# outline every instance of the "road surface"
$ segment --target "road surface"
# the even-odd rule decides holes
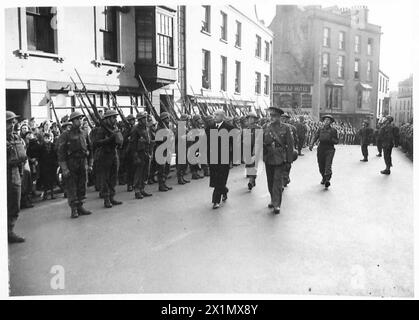
[[[134,194],[125,192],[125,187],[118,187],[117,199],[124,201],[123,205],[104,210],[102,201],[95,192],[90,192],[85,207],[93,211],[92,215],[72,220],[65,198],[41,202],[33,209],[23,210],[17,224],[16,232],[26,237],[27,243],[9,246],[11,295],[99,294],[104,293],[264,293],[318,295],[357,295],[381,297],[413,297],[413,163],[399,150],[394,150],[394,167],[390,176],[383,176],[378,172],[384,168],[384,159],[375,157],[375,147],[370,146],[370,163],[360,163],[361,154],[359,146],[337,146],[333,169],[334,173],[330,190],[324,191],[317,168],[316,153],[308,151],[294,163],[291,175],[292,182],[285,192],[280,216],[275,216],[267,207],[269,200],[264,172],[257,178],[257,186],[252,192],[248,191],[243,166],[231,170],[228,185],[230,189],[228,201],[218,210],[212,210],[209,183],[207,178],[183,186],[177,185],[173,177],[169,182],[175,189],[166,193],[156,192],[157,185],[147,186],[153,197],[134,201]],[[63,290],[50,284],[61,283]]]

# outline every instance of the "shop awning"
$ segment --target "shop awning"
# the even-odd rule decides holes
[[[358,83],[357,87],[358,91],[359,89],[364,90],[372,90],[372,88],[369,84],[363,83],[359,82],[361,83]]]
[[[331,81],[330,79],[324,84],[327,86],[343,87],[344,85],[345,84],[335,81]]]

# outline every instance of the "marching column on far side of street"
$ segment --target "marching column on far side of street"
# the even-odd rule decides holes
[[[381,174],[389,175],[391,172],[390,168],[392,167],[392,151],[393,147],[398,147],[400,138],[399,131],[398,127],[394,126],[393,121],[393,117],[388,115],[386,118],[379,131],[379,138],[381,141],[384,155],[384,159],[386,167],[385,169],[381,171]]]
[[[71,209],[71,218],[76,218],[80,215],[89,215],[92,213],[83,207],[83,201],[86,195],[87,170],[91,165],[91,153],[89,149],[88,137],[81,129],[81,121],[83,114],[75,110],[70,116],[69,121],[72,121],[71,129],[64,131],[58,139],[58,147],[57,152],[58,162],[61,168],[64,182],[64,187],[67,197],[68,203]]]
[[[122,146],[123,140],[122,134],[116,127],[118,113],[114,110],[107,110],[104,114],[100,126],[92,137],[92,141],[95,151],[96,178],[100,191],[100,195],[104,200],[104,204],[105,208],[110,208],[114,205],[119,205],[123,202],[115,200],[115,188],[117,180],[119,162],[117,148]]]
[[[320,174],[322,175],[322,179],[321,184],[324,184],[326,189],[330,186],[330,182],[332,175],[332,166],[333,160],[335,153],[335,149],[334,145],[339,143],[338,135],[337,130],[330,126],[334,122],[334,118],[330,115],[326,115],[322,117],[323,125],[316,133],[309,147],[310,151],[312,151],[314,144],[318,141],[320,142],[317,149],[317,157]]]
[[[263,139],[263,160],[265,164],[268,187],[269,192],[271,196],[271,202],[268,206],[269,208],[273,208],[275,214],[279,214],[282,200],[283,186],[283,182],[284,178],[287,174],[287,169],[292,161],[294,149],[293,135],[289,126],[281,122],[281,115],[284,113],[282,109],[275,107],[271,107],[267,109],[270,113],[271,121],[265,125]]]

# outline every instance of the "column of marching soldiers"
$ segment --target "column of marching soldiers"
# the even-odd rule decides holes
[[[166,192],[173,189],[166,184],[171,168],[170,163],[158,164],[154,156],[157,147],[165,141],[155,141],[156,132],[161,129],[172,129],[177,140],[176,125],[179,121],[184,121],[189,129],[203,129],[208,138],[210,129],[221,129],[221,123],[228,129],[250,129],[252,134],[251,144],[255,143],[255,129],[263,129],[263,153],[271,201],[268,207],[273,209],[275,214],[279,214],[283,191],[290,182],[291,164],[300,156],[303,148],[308,146],[312,150],[313,146],[318,144],[318,163],[323,185],[329,188],[332,173],[331,168],[335,149],[334,144],[361,144],[364,157],[361,161],[366,161],[365,146],[376,140],[380,157],[384,140],[393,139],[391,143],[398,145],[397,131],[393,128],[374,133],[367,125],[357,132],[350,124],[336,123],[331,115],[324,116],[321,122],[315,121],[307,114],[287,114],[277,107],[271,106],[264,111],[260,109],[235,108],[232,102],[226,99],[224,106],[206,103],[201,104],[186,97],[182,99],[186,110],[187,105],[197,107],[188,110],[199,110],[194,114],[176,113],[174,104],[166,103],[164,111],[158,114],[145,92],[146,111],[140,111],[133,101],[137,114],[125,117],[112,94],[113,107],[103,112],[95,107],[80,77],[83,88],[79,90],[73,79],[76,97],[80,103],[80,111],[75,111],[59,120],[52,99],[48,100],[56,117],[56,122],[45,121],[38,127],[34,119],[18,121],[19,116],[10,111],[6,111],[7,136],[8,238],[10,243],[25,242],[23,238],[13,232],[20,209],[33,207],[31,198],[41,196],[43,200],[54,199],[54,190],[58,185],[67,199],[72,219],[92,213],[84,207],[87,186],[94,186],[103,200],[105,209],[123,204],[115,198],[117,183],[127,186],[127,192],[133,192],[136,200],[151,197],[151,193],[145,191],[145,186],[158,183],[158,192]],[[188,166],[193,181],[210,176],[210,186],[214,188],[213,209],[219,208],[221,200],[226,202],[228,190],[226,186],[229,169],[239,165],[231,160],[227,166],[206,164],[180,164],[176,153],[176,173],[178,185],[183,185],[191,182],[186,177]],[[401,128],[404,147],[413,152],[413,126],[406,125]],[[391,163],[391,152],[383,146],[386,163],[384,174],[389,174]],[[252,190],[256,185],[256,174],[249,171],[247,189]],[[256,164],[246,162],[246,171]],[[382,126],[393,121],[390,116]],[[255,151],[254,144],[251,148],[254,157]]]

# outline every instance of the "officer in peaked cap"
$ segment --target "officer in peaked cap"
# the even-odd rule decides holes
[[[57,148],[58,163],[59,163],[63,176],[65,192],[67,196],[68,203],[71,209],[71,218],[77,218],[81,215],[89,215],[92,213],[83,207],[83,202],[86,192],[86,185],[87,175],[86,168],[91,162],[91,153],[89,149],[89,145],[88,138],[81,128],[81,121],[83,114],[75,110],[69,117],[69,121],[71,121],[71,128],[63,131],[63,132],[58,139]],[[70,127],[68,124],[66,128]]]
[[[104,200],[104,204],[105,208],[111,208],[115,205],[119,205],[123,202],[115,200],[115,188],[117,180],[117,176],[119,159],[117,149],[117,147],[121,147],[123,143],[123,138],[122,134],[116,126],[118,113],[114,110],[107,110],[104,114],[101,126],[97,129],[92,137],[93,148],[95,149],[95,169],[96,177],[100,193]]]
[[[393,147],[398,147],[400,140],[400,135],[398,127],[394,126],[393,121],[393,116],[387,115],[383,124],[379,131],[379,139],[381,139],[386,169],[381,171],[381,174],[389,175],[391,173],[390,169],[392,166],[392,151]]]
[[[264,126],[263,141],[263,160],[265,164],[268,187],[269,192],[271,197],[271,201],[268,207],[273,208],[275,214],[279,214],[282,201],[283,186],[284,178],[286,174],[287,167],[292,161],[294,147],[294,143],[290,127],[281,121],[281,115],[285,112],[277,106],[267,108],[270,113],[270,121]]]

